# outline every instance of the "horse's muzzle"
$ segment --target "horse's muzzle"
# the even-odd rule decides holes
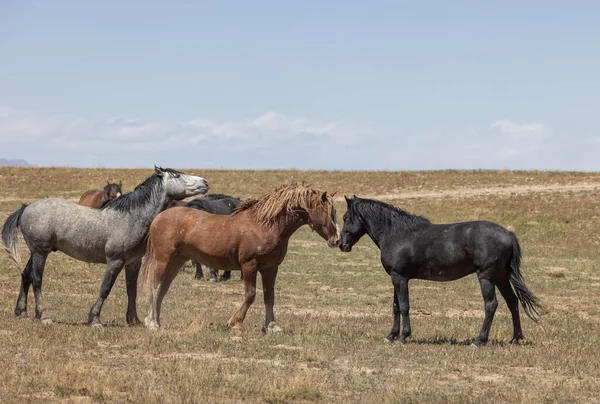
[[[201,194],[205,194],[209,191],[210,187],[207,181],[205,180],[203,180],[203,184],[200,188],[200,192]]]
[[[345,245],[340,243],[339,246],[340,250],[343,252],[350,252],[352,250],[352,246],[348,245]]]
[[[328,240],[328,245],[330,248],[334,248],[341,245],[341,240],[340,238],[336,238],[333,242],[330,238],[330,240]]]

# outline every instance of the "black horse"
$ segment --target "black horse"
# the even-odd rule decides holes
[[[345,252],[351,251],[353,245],[366,233],[380,249],[382,265],[391,277],[395,292],[393,303],[394,324],[386,340],[393,341],[400,338],[403,343],[411,334],[409,314],[409,302],[408,281],[412,278],[437,281],[452,281],[473,273],[477,273],[485,304],[485,320],[474,345],[486,344],[497,305],[495,287],[499,290],[505,300],[512,315],[513,329],[512,344],[523,338],[519,314],[518,302],[520,301],[527,316],[537,322],[539,315],[537,309],[541,307],[539,300],[526,286],[520,271],[521,250],[515,234],[497,224],[485,221],[477,221],[449,224],[433,224],[426,218],[414,215],[379,201],[354,197],[350,199],[346,197],[347,211],[343,217],[344,223],[341,235],[342,241],[339,249]],[[400,313],[403,321],[402,335],[400,336]]]
[[[206,196],[194,199],[186,204],[187,207],[204,211],[208,213],[223,215],[231,215],[233,212],[241,202],[241,199],[222,194],[211,194]],[[203,273],[202,266],[199,262],[195,262],[196,270],[195,279],[203,279]],[[217,281],[218,270],[210,267],[210,281]],[[231,271],[224,271],[223,275],[218,279],[221,281],[225,281],[231,278]]]

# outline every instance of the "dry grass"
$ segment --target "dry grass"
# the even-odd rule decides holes
[[[438,222],[490,219],[516,231],[524,250],[524,272],[528,286],[540,297],[547,311],[539,324],[522,319],[527,342],[520,346],[507,345],[512,333],[510,314],[501,301],[487,346],[476,350],[467,345],[477,334],[483,318],[483,304],[476,279],[472,276],[449,284],[411,280],[412,341],[406,345],[381,343],[391,327],[392,286],[379,262],[377,248],[366,238],[349,255],[327,248],[326,242],[304,227],[293,237],[277,283],[275,314],[285,333],[261,335],[264,310],[260,291],[241,332],[231,332],[224,325],[242,300],[243,285],[238,281],[215,284],[194,280],[191,271],[178,275],[163,305],[163,330],[156,333],[125,326],[126,295],[123,276],[119,278],[103,310],[104,329],[82,325],[98,292],[104,268],[75,261],[59,253],[50,256],[45,274],[44,293],[55,323],[49,326],[15,319],[12,312],[19,288],[20,271],[0,253],[0,401],[134,402],[242,402],[597,402],[600,395],[600,274],[599,265],[600,191],[580,184],[600,184],[599,174],[495,171],[391,172],[208,171],[188,170],[202,175],[212,183],[212,191],[257,197],[282,183],[297,180],[331,192],[365,195],[385,195],[394,203]],[[96,188],[109,179],[122,180],[127,191],[149,174],[150,170],[97,170],[0,168],[0,222],[23,203],[53,195],[76,200],[85,190]],[[519,189],[516,193],[470,192],[465,191],[499,189]],[[140,315],[145,314],[145,303],[139,302]],[[338,200],[339,218],[345,204]]]

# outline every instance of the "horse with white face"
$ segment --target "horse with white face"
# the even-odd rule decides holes
[[[80,261],[91,263],[105,263],[107,267],[101,287],[99,297],[89,312],[88,320],[90,324],[101,325],[100,316],[101,308],[121,270],[125,266],[128,301],[126,320],[129,325],[139,324],[136,307],[137,282],[141,260],[146,248],[146,237],[153,219],[172,201],[207,192],[209,188],[207,181],[201,177],[188,175],[172,169],[155,167],[155,173],[129,193],[103,203],[99,208],[91,209],[63,199],[51,198],[38,201],[30,205],[25,205],[8,217],[2,229],[2,241],[11,259],[19,265],[18,232],[22,233],[31,254],[22,275],[21,287],[15,310],[15,316],[27,317],[27,298],[29,287],[33,284],[36,307],[35,318],[49,323],[49,316],[42,303],[42,279],[47,256],[54,251],[60,251]]]

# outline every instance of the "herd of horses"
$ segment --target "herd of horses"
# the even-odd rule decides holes
[[[265,308],[264,333],[281,331],[274,317],[274,287],[279,268],[286,255],[290,238],[300,227],[307,225],[332,247],[347,253],[364,234],[368,235],[381,251],[381,262],[393,283],[393,326],[385,341],[405,340],[411,335],[408,284],[411,279],[451,281],[476,272],[484,299],[485,319],[474,345],[486,344],[497,305],[496,289],[501,293],[512,315],[514,343],[523,338],[519,312],[519,301],[526,315],[536,322],[539,317],[540,301],[525,285],[520,268],[521,250],[515,234],[495,223],[481,221],[447,224],[433,224],[427,219],[379,201],[355,197],[345,197],[347,208],[340,233],[332,194],[300,184],[286,184],[257,198],[241,199],[219,194],[203,196],[184,203],[184,198],[207,194],[210,186],[205,179],[168,168],[155,167],[154,173],[129,193],[122,194],[121,184],[107,184],[102,191],[87,191],[78,204],[60,198],[47,198],[21,207],[7,218],[2,229],[2,242],[11,259],[19,265],[19,231],[31,253],[21,276],[21,287],[14,312],[17,317],[28,318],[27,303],[29,288],[33,286],[36,319],[48,324],[51,320],[42,298],[42,282],[46,260],[51,252],[60,251],[82,262],[107,264],[97,301],[89,310],[88,323],[99,326],[102,306],[120,272],[125,268],[128,303],[126,313],[127,325],[140,325],[136,305],[139,271],[143,271],[143,286],[149,305],[145,325],[152,330],[159,329],[161,304],[173,280],[188,260],[196,261],[196,278],[202,279],[202,264],[211,267],[211,279],[217,280],[216,269],[241,272],[245,290],[244,301],[228,322],[231,327],[240,328],[255,298],[257,275],[261,274]]]

